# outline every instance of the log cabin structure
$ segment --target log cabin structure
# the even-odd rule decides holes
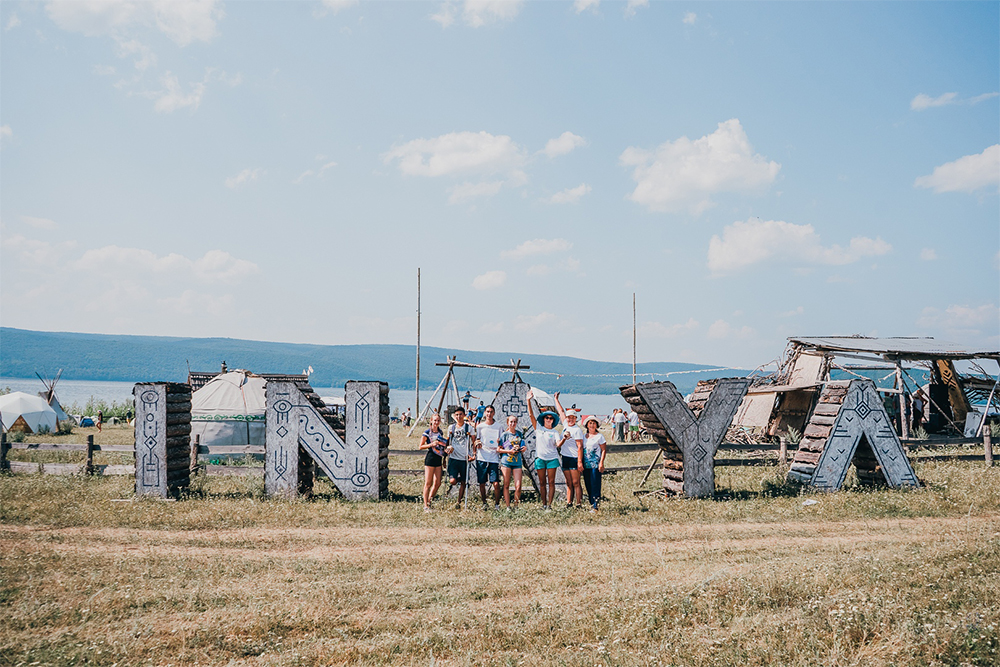
[[[973,348],[931,338],[872,338],[860,336],[835,337],[791,337],[774,373],[755,377],[747,395],[740,405],[733,423],[761,439],[774,439],[804,432],[820,399],[824,386],[830,382],[882,375],[882,379],[892,378],[891,383],[876,382],[876,390],[882,397],[886,412],[897,434],[905,440],[911,436],[913,393],[922,386],[926,395],[922,425],[928,432],[976,435],[984,420],[985,412],[976,412],[974,403],[986,400],[996,383],[996,378],[977,363],[984,359],[1000,365],[1000,351]],[[956,371],[955,361],[967,361],[977,373],[962,375]]]

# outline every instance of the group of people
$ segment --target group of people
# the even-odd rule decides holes
[[[453,414],[454,422],[442,431],[440,414],[433,414],[429,427],[421,437],[419,448],[425,451],[424,511],[431,511],[431,503],[440,488],[446,466],[450,487],[458,487],[457,509],[461,507],[474,471],[484,511],[489,509],[490,490],[494,507],[499,509],[501,496],[507,509],[516,508],[520,503],[527,444],[517,416],[509,416],[504,424],[496,423],[494,407],[481,405],[481,409],[470,415],[465,408],[459,407]],[[535,458],[532,466],[537,476],[539,496],[543,510],[551,509],[555,498],[557,470],[562,469],[565,478],[568,508],[582,508],[584,482],[591,510],[597,512],[601,497],[601,480],[607,453],[607,442],[599,431],[600,421],[596,415],[584,418],[582,429],[578,422],[580,415],[576,408],[563,409],[557,392],[554,396],[556,412],[545,410],[536,416],[532,406],[533,392],[527,394],[530,421],[535,435]]]
[[[634,442],[640,440],[640,419],[635,410],[631,410],[627,415],[623,409],[616,408],[609,418],[613,427],[613,439],[618,442],[625,442],[627,439]]]

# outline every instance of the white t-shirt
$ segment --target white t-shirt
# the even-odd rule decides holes
[[[450,425],[448,433],[449,445],[453,448],[453,452],[449,456],[454,459],[462,461],[466,461],[468,458],[470,434],[474,432],[473,428],[469,422],[465,422],[461,428],[456,424]]]
[[[584,434],[582,430],[578,425],[564,427],[563,433],[570,432],[570,437],[562,444],[561,453],[562,457],[578,458],[579,452],[579,444],[577,441],[584,441]]]
[[[613,420],[615,424],[621,424],[626,422],[627,418],[624,412],[620,411],[615,414],[615,415]]]
[[[491,426],[483,422],[476,427],[477,439],[482,446],[477,452],[476,458],[481,461],[493,463],[499,463],[499,456],[497,452],[498,442],[502,428],[500,424],[495,422]]]
[[[607,445],[606,440],[602,434],[599,433],[592,436],[587,434],[584,444],[584,466],[587,468],[597,468],[600,462],[601,454],[601,444]]]
[[[544,460],[557,460],[559,457],[559,450],[556,445],[561,438],[561,431],[556,429],[549,429],[540,425],[535,428],[535,437],[536,447],[535,454],[536,458]]]
[[[639,426],[640,422],[640,419],[638,415],[635,411],[631,411],[629,415],[629,420],[630,426]]]

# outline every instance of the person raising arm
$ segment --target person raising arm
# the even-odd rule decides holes
[[[560,452],[562,460],[562,468],[566,478],[567,490],[567,507],[571,508],[575,504],[577,508],[582,508],[582,492],[581,479],[583,468],[583,445],[584,437],[582,429],[576,424],[578,417],[578,411],[574,408],[564,409],[559,399],[560,393],[556,392],[554,396],[556,407],[560,416],[566,424],[563,433]]]
[[[559,466],[559,447],[564,440],[555,428],[559,422],[559,415],[550,411],[542,411],[536,420],[532,403],[534,395],[530,389],[527,395],[530,421],[535,432],[536,448],[534,466],[538,477],[539,489],[539,494],[543,510],[551,509],[555,491],[556,472]]]

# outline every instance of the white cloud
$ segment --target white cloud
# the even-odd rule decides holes
[[[919,326],[951,330],[973,330],[984,327],[991,331],[995,332],[1000,324],[1000,311],[995,304],[985,304],[980,306],[958,305],[950,305],[943,312],[937,308],[930,307],[924,308],[918,322]]]
[[[932,98],[927,95],[922,93],[915,96],[910,104],[911,110],[924,110],[933,107],[937,107],[955,103],[957,93],[953,92],[948,92],[936,98]]]
[[[931,175],[918,177],[914,182],[915,187],[932,189],[935,193],[952,192],[972,192],[980,188],[1000,186],[1000,143],[985,149],[982,153],[964,156],[954,161],[936,167]]]
[[[637,335],[644,338],[673,338],[685,333],[691,332],[697,330],[700,325],[698,321],[692,318],[685,322],[666,326],[658,322],[645,322],[637,327]],[[627,332],[629,336],[632,332]]]
[[[575,258],[571,257],[566,257],[558,262],[554,265],[540,264],[531,266],[525,271],[526,275],[533,276],[545,276],[558,272],[579,273],[581,262]]]
[[[565,239],[559,238],[554,239],[536,239],[526,241],[520,244],[514,249],[501,252],[501,258],[511,260],[520,260],[530,256],[546,255],[561,252],[566,252],[572,247],[572,243]]]
[[[573,151],[575,148],[585,146],[587,143],[585,139],[568,131],[566,131],[556,138],[550,139],[543,150],[546,155],[551,158],[567,154]]]
[[[517,331],[526,332],[532,332],[544,327],[550,327],[554,325],[558,322],[558,318],[554,314],[547,312],[543,312],[536,315],[529,316],[527,315],[521,315],[516,318],[513,324],[513,328]]]
[[[198,108],[206,89],[207,75],[205,81],[191,84],[190,92],[184,93],[177,77],[168,71],[161,78],[161,83],[166,89],[145,94],[146,96],[155,98],[154,110],[161,113],[169,113],[185,107],[191,107],[192,111]]]
[[[920,252],[920,259],[926,261],[932,261],[937,259],[936,251],[931,248],[923,248]]]
[[[778,317],[786,318],[804,314],[804,306],[799,306],[794,309],[780,313]]]
[[[582,184],[576,187],[564,190],[554,194],[547,200],[551,203],[557,204],[570,203],[576,203],[585,195],[591,191],[591,187],[586,184]]]
[[[193,260],[175,253],[160,257],[148,250],[111,245],[86,251],[74,264],[75,268],[103,274],[120,275],[124,272],[146,275],[164,275],[177,280],[193,278],[203,282],[218,282],[234,284],[260,271],[254,262],[235,258],[226,251],[218,250],[207,251],[201,258]]]
[[[663,144],[651,151],[633,147],[627,148],[620,157],[621,165],[634,167],[633,178],[638,185],[628,198],[655,211],[676,211],[686,207],[697,214],[713,205],[710,195],[722,192],[752,192],[761,190],[774,182],[781,165],[754,153],[739,120],[734,118],[719,124],[716,131],[693,141],[685,137]]]
[[[507,135],[495,135],[483,131],[479,132],[456,132],[429,139],[417,139],[393,148],[383,158],[386,164],[396,161],[401,172],[407,175],[432,177],[474,171],[494,173],[520,166],[525,160],[524,150]]]
[[[330,11],[335,14],[341,11],[358,5],[360,0],[322,0],[323,6]]]
[[[638,8],[645,8],[649,6],[649,0],[628,0],[624,13],[626,17],[634,17]]]
[[[217,24],[224,16],[221,3],[214,0],[81,0],[72,2],[54,1],[46,3],[46,13],[63,30],[82,33],[88,36],[106,35],[121,36],[138,27],[154,27],[166,35],[178,45],[183,47],[195,41],[210,42],[217,33]]]
[[[11,138],[13,134],[12,130],[10,126],[5,124],[0,127],[0,139],[7,139]]]
[[[853,237],[846,248],[838,245],[823,246],[812,225],[798,225],[782,221],[752,219],[744,222],[737,221],[725,228],[721,238],[716,234],[710,239],[708,254],[708,267],[715,275],[731,273],[755,264],[767,261],[775,261],[795,266],[822,265],[842,265],[855,262],[865,257],[882,255],[891,251],[891,245],[879,238]]]
[[[492,23],[512,21],[519,14],[523,5],[523,0],[465,0],[461,4],[461,16],[464,23],[471,27],[478,28]],[[445,2],[437,13],[432,15],[431,19],[439,23],[445,28],[450,27],[455,22],[458,11],[455,2]]]
[[[180,295],[161,298],[156,301],[159,307],[177,314],[189,316],[205,312],[220,313],[227,313],[232,310],[234,303],[233,295],[227,294],[219,296],[203,293],[190,289],[183,291]]]
[[[74,241],[66,241],[54,244],[46,241],[26,238],[22,235],[15,235],[0,238],[0,245],[6,250],[15,252],[19,261],[28,266],[36,269],[40,267],[56,267],[61,266],[67,253],[76,245]]]
[[[506,281],[506,273],[500,269],[493,271],[489,271],[476,277],[473,281],[472,286],[478,290],[486,290],[498,288],[504,285]]]
[[[337,162],[333,161],[328,161],[318,167],[318,171],[314,171],[313,169],[307,169],[290,182],[297,185],[300,184],[309,177],[314,175],[321,178],[327,170],[337,166]],[[319,154],[316,158],[317,161],[323,161],[327,157]]]
[[[496,195],[501,189],[503,185],[503,181],[490,181],[486,182],[471,183],[467,182],[450,188],[449,204],[456,204],[473,199],[481,197],[488,197]]]
[[[136,70],[143,72],[157,63],[157,56],[152,52],[151,48],[143,44],[136,39],[118,41],[118,57],[124,59],[134,55],[133,63]]]
[[[234,176],[225,179],[225,186],[231,189],[235,189],[258,179],[258,178],[264,171],[260,168],[249,169],[248,168],[243,170]]]
[[[51,219],[22,215],[21,218],[24,222],[33,227],[40,229],[53,229],[57,227],[57,224]]]
[[[574,0],[574,9],[577,14],[579,14],[588,9],[596,13],[600,3],[600,0]]]
[[[690,12],[686,12],[682,20],[683,23],[687,25],[693,25],[696,23],[697,17],[696,13],[688,11]]]
[[[292,183],[297,185],[302,183],[307,177],[314,175],[315,171],[308,169],[303,172],[296,178],[292,180]]]
[[[747,326],[740,327],[736,328],[723,319],[719,319],[709,326],[707,333],[708,338],[717,340],[726,339],[747,338],[753,334],[753,329]]]
[[[5,30],[9,31],[10,30],[21,25],[21,22],[16,13],[12,13],[9,18],[6,25]]]
[[[915,96],[911,101],[910,108],[916,111],[922,111],[930,108],[958,104],[964,104],[973,105],[985,100],[997,97],[1000,93],[996,92],[988,93],[965,99],[959,99],[957,92],[949,92],[936,97],[931,97],[922,93]]]

